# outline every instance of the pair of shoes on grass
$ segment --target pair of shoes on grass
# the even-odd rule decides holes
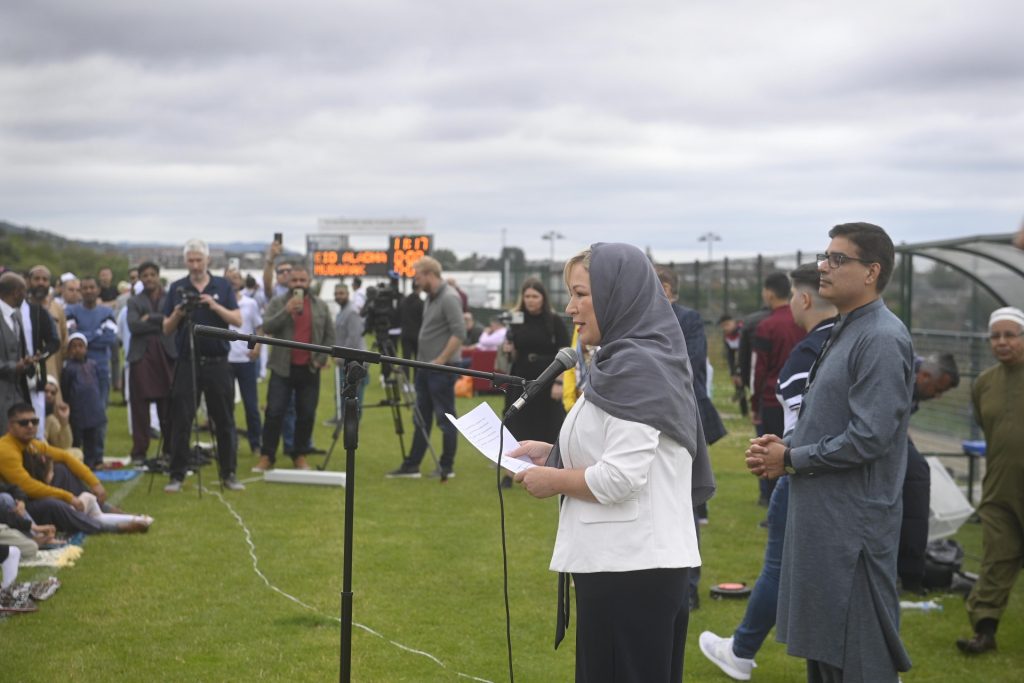
[[[30,591],[30,584],[26,583],[18,583],[12,585],[8,588],[0,590],[0,613],[28,613],[37,611],[38,607],[32,599]]]
[[[386,474],[386,478],[403,478],[418,479],[422,477],[421,473],[418,466],[404,465]],[[456,476],[454,470],[438,467],[427,475],[430,478],[450,479]]]

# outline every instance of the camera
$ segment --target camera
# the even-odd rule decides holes
[[[180,297],[178,302],[186,313],[190,313],[204,305],[201,300],[201,295],[196,289],[189,287],[178,289]]]
[[[399,315],[398,310],[400,298],[397,279],[393,279],[390,283],[386,282],[379,282],[376,287],[369,287],[367,291],[367,298],[364,310],[367,320],[367,328],[377,333],[387,334],[387,330],[399,326]]]
[[[496,317],[506,326],[513,325],[520,325],[524,323],[524,313],[521,311],[504,311]]]

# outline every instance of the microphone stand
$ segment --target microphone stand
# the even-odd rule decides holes
[[[383,355],[379,353],[337,346],[326,346],[270,337],[242,334],[228,329],[203,325],[194,325],[195,334],[233,341],[245,341],[250,349],[260,344],[304,350],[356,362],[349,363],[345,380],[344,443],[346,450],[346,463],[344,535],[343,582],[341,597],[341,636],[339,681],[349,683],[351,679],[351,637],[353,616],[352,611],[352,557],[354,514],[355,455],[358,444],[359,411],[357,405],[357,388],[366,373],[363,363],[386,363],[490,380],[494,386],[505,385],[517,385],[525,388],[527,380],[515,376],[467,369]]]
[[[343,584],[341,596],[341,615],[340,682],[345,683],[351,680],[351,636],[353,617],[352,566],[354,509],[355,455],[358,444],[358,428],[360,419],[358,407],[358,386],[367,373],[365,368],[361,363],[353,362],[348,365],[343,392],[344,400],[344,446],[346,450],[346,480],[343,555]]]

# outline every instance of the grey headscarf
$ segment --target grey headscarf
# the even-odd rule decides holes
[[[701,504],[713,496],[715,484],[692,384],[692,375],[683,334],[651,263],[639,249],[628,244],[599,243],[592,245],[589,270],[592,301],[601,335],[600,348],[591,362],[586,398],[614,417],[650,425],[684,446],[693,456],[691,493],[693,506]]]

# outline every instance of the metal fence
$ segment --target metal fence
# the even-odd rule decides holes
[[[911,421],[915,429],[924,430],[945,441],[950,449],[956,449],[961,440],[981,438],[971,412],[970,385],[979,373],[994,364],[986,335],[988,314],[1000,304],[966,274],[918,260],[908,279],[903,271],[905,260],[899,259],[885,295],[886,304],[901,318],[913,320],[912,334],[916,354],[924,356],[934,353],[951,352],[956,360],[961,374],[960,386],[938,399],[923,403]],[[764,279],[773,272],[788,272],[814,258],[813,252],[798,251],[790,254],[764,255],[748,258],[661,264],[671,267],[679,276],[679,302],[700,312],[705,321],[711,354],[722,348],[720,333],[715,323],[724,313],[738,318],[761,307],[761,292]],[[509,306],[514,304],[523,280],[535,276],[547,285],[550,301],[557,312],[565,309],[567,294],[562,278],[562,263],[535,263],[509,273],[503,289],[510,295]]]

